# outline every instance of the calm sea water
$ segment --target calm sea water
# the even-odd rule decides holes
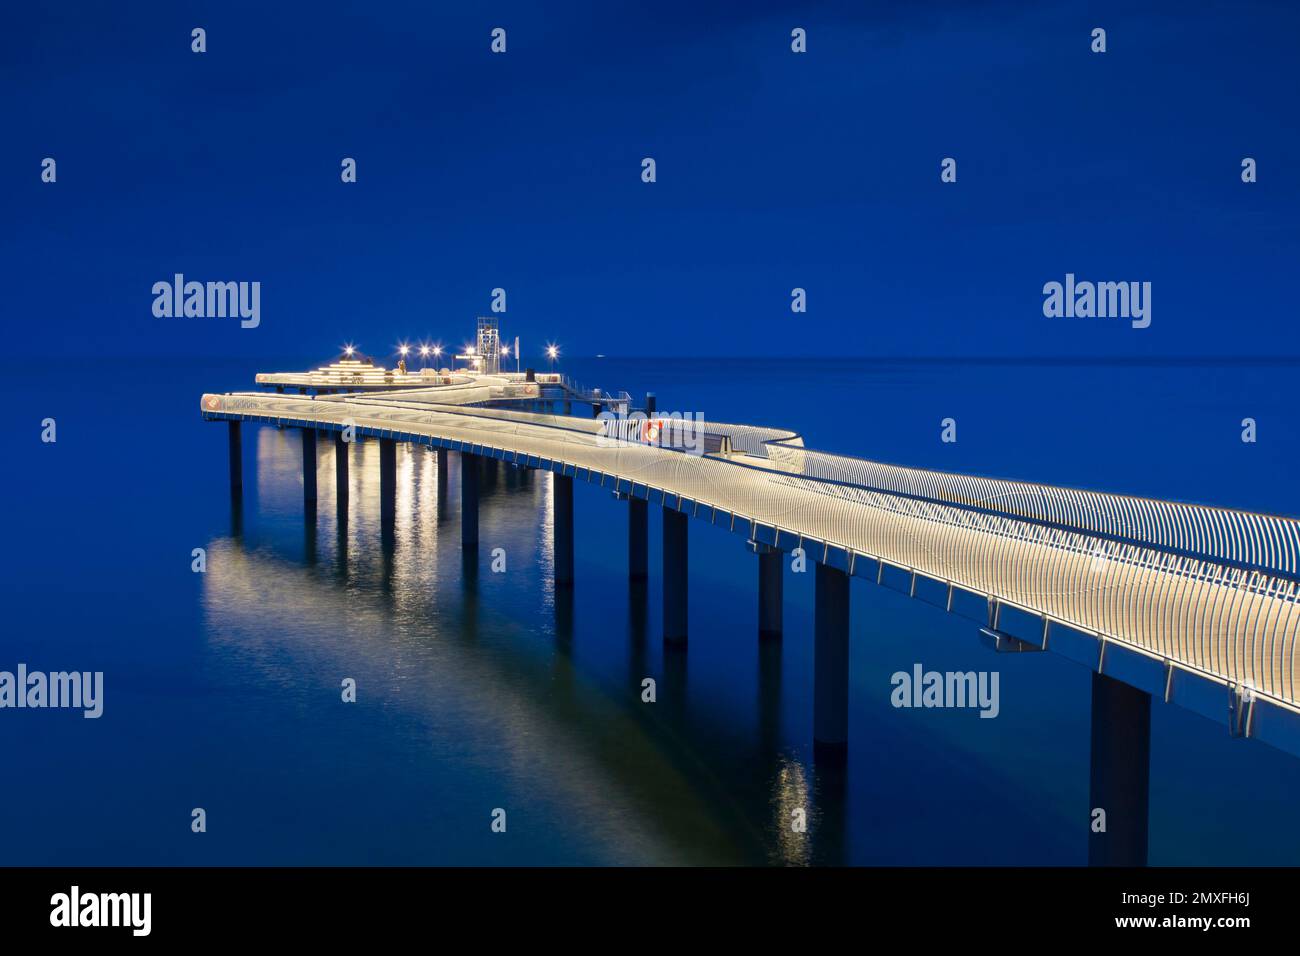
[[[755,562],[738,536],[692,522],[690,649],[664,652],[657,573],[640,594],[625,582],[625,507],[597,488],[577,485],[577,584],[572,604],[556,599],[549,580],[549,477],[502,470],[484,492],[481,515],[483,571],[467,576],[460,560],[456,468],[441,512],[431,454],[400,448],[396,548],[385,554],[378,529],[378,446],[365,443],[354,452],[352,518],[341,536],[335,516],[331,449],[322,445],[319,520],[304,528],[298,433],[245,427],[245,506],[233,515],[227,491],[225,429],[199,420],[201,392],[252,387],[249,362],[169,363],[123,360],[108,382],[87,362],[19,368],[1,387],[8,429],[0,668],[104,670],[106,711],[99,721],[60,711],[0,711],[0,864],[671,864],[676,863],[1083,864],[1086,849],[1089,672],[1053,655],[992,655],[968,623],[864,582],[853,582],[850,754],[846,771],[815,768],[811,756],[812,576],[787,574],[785,641],[756,641]],[[1138,364],[586,359],[565,364],[585,384],[657,395],[660,409],[799,429],[810,445],[889,461],[1295,514],[1300,435],[1293,412],[1295,362]],[[1300,857],[1300,762],[1186,712],[1153,704],[1150,856],[1154,864],[1294,864]],[[993,721],[966,710],[893,710],[889,675],[919,662],[931,670],[999,670],[1002,713]],[[507,573],[486,571],[492,547],[506,549]],[[940,419],[957,419],[957,443],[939,442]],[[57,419],[57,444],[39,442],[40,421]],[[658,703],[640,702],[643,677],[658,680]],[[307,367],[311,356],[258,362],[261,367]],[[1259,442],[1240,441],[1242,418],[1258,420]],[[194,547],[208,549],[207,574],[189,570]],[[190,832],[193,807],[207,810],[208,833]],[[356,679],[358,703],[340,703],[340,682]],[[808,810],[808,833],[791,832],[792,809]],[[489,831],[493,808],[507,810],[507,833]],[[651,514],[651,569],[657,568],[659,521]]]

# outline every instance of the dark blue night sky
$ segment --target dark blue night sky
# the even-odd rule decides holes
[[[1300,148],[1292,116],[1300,10],[1289,4],[880,4],[676,3],[308,4],[166,3],[13,7],[0,40],[5,148],[0,155],[9,345],[31,355],[327,355],[347,339],[384,358],[401,338],[461,341],[497,286],[508,290],[507,334],[522,336],[527,358],[555,339],[572,355],[1154,356],[1271,355],[1290,353]],[[150,285],[179,271],[191,279],[261,281],[262,326],[245,332],[231,322],[153,317]],[[1065,276],[1153,283],[1153,325],[1140,331],[1117,321],[1043,318],[1041,286]],[[808,315],[791,315],[791,288],[808,289]],[[342,157],[358,159],[358,183],[340,183]],[[958,159],[958,183],[939,182],[942,158]],[[808,30],[808,54],[790,52],[792,27]],[[489,32],[507,28],[508,53],[492,55]],[[58,183],[40,182],[40,160],[57,158]],[[207,29],[208,53],[189,51],[193,26]],[[1108,52],[1090,53],[1090,30],[1107,29]],[[1259,182],[1241,183],[1241,159],[1258,160]],[[657,159],[658,182],[640,182],[644,156]]]

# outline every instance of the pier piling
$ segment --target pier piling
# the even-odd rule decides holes
[[[554,573],[556,588],[572,587],[574,582],[574,522],[573,477],[556,474],[553,478],[552,490],[553,494],[553,517]]]
[[[242,477],[242,449],[241,422],[237,420],[232,420],[228,422],[229,452],[229,464],[231,493],[233,497],[241,497],[243,488]]]
[[[460,470],[461,488],[461,533],[463,549],[467,552],[476,551],[478,546],[479,516],[480,456],[468,453],[460,452],[461,464]]]
[[[629,579],[633,581],[645,581],[648,577],[648,504],[646,500],[633,497],[628,499],[628,557]]]
[[[337,508],[340,516],[346,517],[349,503],[349,443],[344,440],[342,433],[338,431],[334,437],[334,452]]]
[[[676,644],[685,644],[687,640],[688,596],[688,515],[665,506],[663,512],[663,621],[665,642]]]
[[[816,759],[833,763],[843,761],[847,754],[848,713],[849,619],[849,577],[844,571],[820,563],[816,565],[815,586],[814,709],[814,754]]]
[[[758,552],[758,599],[759,637],[767,639],[779,639],[783,632],[783,553],[773,548],[768,548]]]
[[[436,491],[436,509],[437,519],[439,523],[447,520],[450,511],[448,504],[449,497],[448,492],[448,461],[449,453],[447,449],[441,448],[431,449],[436,457],[437,486]]]
[[[1146,866],[1148,854],[1150,739],[1150,694],[1103,674],[1093,673],[1091,689],[1090,817],[1088,860],[1090,866]],[[1095,815],[1098,810],[1104,811],[1104,830],[1099,832],[1100,818]]]
[[[300,428],[302,439],[303,479],[304,497],[305,502],[314,504],[318,499],[317,484],[317,431],[313,428]]]
[[[395,519],[396,493],[396,440],[380,437],[380,478],[381,524],[386,527],[391,527]]]

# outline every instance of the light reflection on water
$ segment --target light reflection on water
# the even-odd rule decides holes
[[[253,666],[261,681],[290,691],[300,708],[333,706],[343,676],[358,679],[359,710],[375,722],[367,733],[384,736],[389,715],[408,737],[403,772],[416,782],[432,776],[453,787],[459,770],[504,782],[522,819],[542,820],[555,833],[547,861],[578,859],[632,863],[809,863],[819,820],[805,767],[780,749],[780,643],[764,642],[765,665],[758,690],[759,734],[752,741],[755,777],[767,791],[739,792],[710,767],[710,756],[694,744],[686,654],[661,651],[645,587],[619,582],[626,545],[594,542],[624,510],[611,500],[599,517],[580,515],[579,547],[603,548],[612,581],[595,594],[554,589],[551,476],[492,461],[481,462],[479,562],[463,565],[460,538],[460,457],[448,451],[445,488],[438,481],[437,453],[424,447],[398,445],[394,533],[386,538],[380,523],[379,443],[365,440],[349,446],[348,512],[340,519],[332,437],[318,437],[316,520],[303,503],[300,434],[267,426],[256,430],[256,499],[233,506],[238,533],[211,541],[203,601],[213,655]],[[577,645],[597,637],[604,653],[624,657],[615,685],[586,669]],[[410,834],[428,847],[430,863],[453,834],[432,831]],[[650,674],[658,679],[658,704],[640,702],[641,679]],[[792,810],[807,809],[811,833],[793,833]],[[505,549],[506,573],[489,571],[495,548]],[[304,524],[301,549],[290,546],[294,524]],[[585,841],[589,846],[575,854],[568,841]]]

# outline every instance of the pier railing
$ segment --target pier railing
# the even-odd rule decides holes
[[[1152,548],[1190,558],[1213,561],[1231,567],[1294,578],[1300,573],[1300,523],[1297,519],[1208,506],[912,468],[817,451],[780,439],[766,442],[767,457],[774,468],[815,479],[1026,520],[1056,528]]]

